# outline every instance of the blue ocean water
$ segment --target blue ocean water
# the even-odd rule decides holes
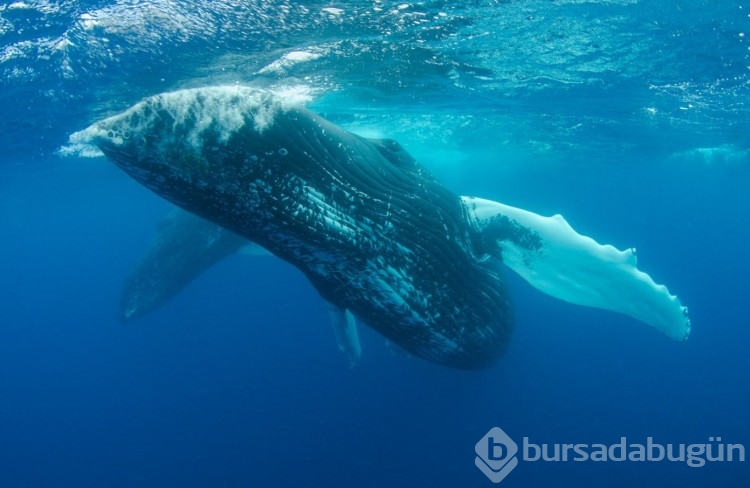
[[[427,2],[141,1],[33,1],[0,3],[0,236],[0,487],[493,486],[474,464],[476,442],[497,425],[519,444],[615,444],[625,437],[630,444],[740,444],[750,449],[747,293],[750,198],[750,4],[744,1],[572,0]],[[311,108],[361,135],[395,138],[455,193],[481,196],[548,215],[561,212],[578,231],[621,248],[638,247],[639,265],[689,306],[693,327],[690,339],[680,345],[626,316],[565,304],[537,291],[507,270],[518,325],[506,356],[494,369],[456,371],[394,352],[377,333],[361,326],[362,362],[352,370],[338,352],[325,305],[298,271],[279,260],[234,255],[206,272],[166,306],[126,326],[115,320],[121,286],[170,206],[104,160],[63,152],[70,134],[149,95],[180,88],[235,83],[291,90],[309,95]],[[710,462],[694,468],[685,461],[522,461],[500,486],[744,487],[750,480],[748,462]]]

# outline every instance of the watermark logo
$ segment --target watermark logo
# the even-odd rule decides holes
[[[568,461],[579,462],[589,461],[600,462],[612,461],[617,462],[657,462],[662,461],[681,462],[692,468],[699,468],[705,466],[707,462],[745,462],[745,449],[743,444],[724,444],[721,437],[709,437],[708,443],[688,444],[663,444],[655,443],[653,437],[647,437],[644,443],[629,443],[626,437],[621,437],[618,442],[610,445],[600,444],[532,444],[527,436],[523,438],[522,447],[519,454],[519,446],[501,429],[495,426],[475,446],[475,464],[493,483],[500,483],[519,463],[519,456],[526,462],[564,462]]]
[[[518,464],[518,459],[516,455],[518,452],[518,445],[500,428],[494,426],[475,446],[475,451],[477,455],[475,459],[475,465],[494,483],[500,483]]]

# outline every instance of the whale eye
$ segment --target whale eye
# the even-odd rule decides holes
[[[287,149],[285,148],[281,148],[278,150],[278,154],[282,156],[286,156],[288,153]]]

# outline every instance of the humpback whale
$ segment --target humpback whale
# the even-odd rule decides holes
[[[503,355],[513,331],[513,311],[500,264],[505,264],[541,291],[572,303],[615,311],[649,324],[675,340],[686,340],[691,324],[679,299],[637,268],[634,250],[621,251],[577,233],[562,216],[546,217],[489,200],[455,195],[441,184],[395,141],[366,139],[349,132],[272,91],[240,86],[220,86],[177,91],[149,97],[123,112],[100,121],[71,137],[71,141],[92,143],[127,174],[157,194],[218,227],[257,244],[302,271],[329,306],[338,336],[355,360],[359,353],[354,318],[414,355],[450,367],[473,369],[491,366]],[[242,244],[235,243],[211,255],[201,266],[192,266],[191,277]]]

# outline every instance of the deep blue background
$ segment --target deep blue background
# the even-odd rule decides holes
[[[480,2],[426,5],[423,10],[448,11],[446,29],[466,41],[403,29],[389,17],[366,17],[350,26],[294,14],[281,23],[263,18],[283,2],[249,2],[235,14],[258,28],[232,30],[219,6],[193,5],[196,15],[226,30],[191,36],[167,24],[140,36],[76,28],[83,12],[127,17],[134,7],[114,2],[60,2],[58,12],[1,8],[0,15],[15,26],[2,32],[3,48],[68,34],[77,45],[44,58],[42,47],[2,62],[3,151],[0,184],[0,487],[430,486],[493,486],[474,465],[474,445],[491,427],[500,426],[519,443],[526,436],[536,443],[617,443],[623,435],[634,443],[706,443],[711,436],[750,447],[747,293],[750,265],[745,244],[750,240],[747,48],[739,36],[749,11],[738,2],[642,5],[624,1],[576,6],[576,2],[504,2],[490,7]],[[169,207],[102,159],[60,158],[55,152],[68,135],[110,110],[121,109],[144,95],[181,86],[231,81],[267,84],[290,79],[328,85],[313,107],[348,127],[397,138],[454,191],[497,200],[547,215],[560,212],[581,232],[621,248],[637,246],[640,266],[689,305],[694,330],[689,341],[681,345],[626,317],[565,304],[541,294],[508,272],[518,325],[506,358],[493,369],[475,372],[456,371],[391,352],[381,337],[362,326],[363,361],[351,371],[338,353],[325,306],[298,271],[273,258],[234,256],[214,267],[163,308],[128,326],[114,320],[121,285]],[[748,463],[715,463],[692,469],[684,463],[522,463],[500,486],[745,487],[750,479]],[[289,50],[322,45],[361,32],[361,37],[306,67],[269,77],[248,75]],[[437,58],[416,50],[394,53],[378,44],[395,30],[399,46],[426,45]],[[533,57],[511,57],[545,35],[563,54],[552,60],[543,43],[529,51]],[[488,39],[467,35],[487,31],[486,18],[507,22]],[[120,54],[107,59],[94,41],[107,37]],[[564,54],[589,47],[588,40],[604,46],[567,59]],[[141,2],[177,18],[164,2]],[[248,55],[227,68],[224,54]],[[582,18],[591,30],[574,30]],[[367,12],[369,2],[351,2]]]

